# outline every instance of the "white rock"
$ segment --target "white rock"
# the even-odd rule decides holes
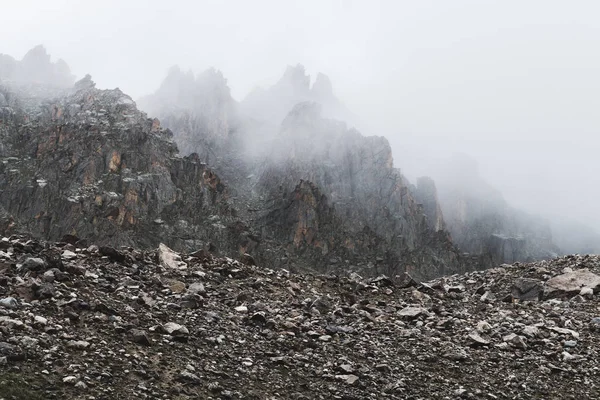
[[[62,253],[61,257],[66,260],[70,260],[75,258],[77,257],[76,253],[73,252],[68,250],[66,250]]]
[[[169,322],[165,324],[164,323],[163,328],[167,333],[171,335],[175,333],[176,334],[180,334],[187,335],[189,334],[189,330],[184,326],[173,322]]]
[[[161,242],[158,249],[159,260],[162,266],[167,268],[178,269],[187,269],[187,264],[181,260],[181,256],[168,247]]]

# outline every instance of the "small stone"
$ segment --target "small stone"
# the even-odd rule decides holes
[[[41,299],[49,299],[54,297],[56,293],[56,289],[52,283],[46,283],[48,282],[44,283],[38,288],[36,292],[36,296]]]
[[[346,375],[337,375],[335,376],[337,380],[338,379],[344,381],[348,384],[352,385],[360,378],[357,376],[352,374],[348,374]]]
[[[82,381],[80,381],[75,384],[76,389],[77,388],[83,390],[87,389],[87,385]]]
[[[469,357],[467,352],[463,349],[455,349],[457,350],[452,350],[443,354],[444,357],[453,361],[464,361],[468,359]]]
[[[578,339],[579,339],[579,333],[575,331],[569,329],[557,327],[551,327],[550,330],[560,334],[573,336],[573,338]]]
[[[171,292],[179,294],[185,292],[186,290],[186,286],[184,282],[178,281],[172,281],[170,285],[169,286],[169,290],[170,288]]]
[[[44,272],[43,277],[44,282],[46,282],[50,283],[54,282],[56,278],[55,273],[53,270],[49,270]]]
[[[539,331],[538,327],[531,325],[532,326],[527,326],[522,330],[523,335],[529,338],[534,338],[538,336],[539,332]]]
[[[487,291],[480,297],[480,301],[485,302],[491,302],[495,300],[495,296],[491,291]]]
[[[72,376],[67,376],[62,379],[63,383],[70,384],[74,384],[76,380],[77,382],[77,378],[78,377],[70,375]]]
[[[596,331],[596,330],[600,330],[600,317],[595,317],[591,319],[590,324],[590,329]]]
[[[38,325],[46,326],[47,324],[47,319],[41,316],[35,316],[34,319],[34,323]]]
[[[70,348],[81,349],[85,349],[90,346],[90,343],[86,341],[81,340],[77,341],[72,341],[74,340],[67,342],[67,347]]]
[[[349,364],[342,364],[341,366],[340,364],[340,369],[341,369],[345,372],[350,373],[354,371],[354,368]]]
[[[485,321],[481,321],[477,324],[476,329],[477,331],[481,333],[487,333],[491,331],[492,329],[491,325],[487,322]]]
[[[454,286],[446,286],[445,289],[448,293],[457,293],[464,292],[465,290],[465,286],[463,285],[456,285]]]
[[[563,345],[566,347],[576,347],[577,345],[577,341],[573,340],[566,340],[568,341],[564,341]]]
[[[188,288],[188,292],[192,294],[198,294],[202,295],[206,293],[205,287],[204,287],[203,283],[199,282],[193,282]]]
[[[427,309],[420,307],[408,306],[410,307],[406,307],[398,312],[398,315],[405,318],[409,319],[413,319],[416,318],[421,315],[427,313]]]
[[[319,340],[324,342],[328,342],[331,341],[332,337],[329,335],[323,335],[319,337]]]
[[[235,307],[235,311],[241,313],[246,313],[248,312],[248,308],[244,305],[240,305],[240,306]]]
[[[0,306],[2,306],[6,308],[13,309],[18,308],[19,305],[17,300],[13,297],[8,297],[0,299]]]
[[[181,256],[162,243],[160,243],[158,250],[158,255],[161,265],[167,268],[172,269],[187,269],[187,264],[181,260]]]
[[[471,344],[472,346],[476,346],[489,345],[490,341],[483,338],[477,333],[473,332],[468,335],[468,336],[472,343]]]
[[[389,372],[390,370],[390,368],[388,364],[382,363],[381,364],[377,364],[375,367],[376,370],[382,372]]]
[[[193,383],[197,383],[195,384],[201,383],[201,378],[195,374],[189,371],[185,370],[179,374],[178,379],[180,381]]]
[[[514,347],[525,350],[526,348],[527,350],[527,345],[524,337],[512,333],[503,337],[503,341],[510,344]]]
[[[265,313],[263,312],[257,312],[250,317],[250,321],[256,325],[264,325],[267,323],[267,319]]]
[[[581,296],[584,298],[589,299],[593,299],[594,293],[593,289],[592,289],[588,287],[583,287],[585,288],[582,288],[579,294]]]
[[[27,258],[23,264],[22,268],[26,270],[33,271],[39,271],[45,268],[46,264],[46,263],[43,259],[39,258],[35,258],[31,257],[33,258]]]
[[[77,254],[69,250],[65,250],[61,255],[62,258],[66,260],[71,260],[77,257]]]
[[[165,332],[171,335],[189,335],[189,330],[184,326],[173,322],[169,322],[165,324],[164,323],[163,328]]]
[[[139,344],[146,346],[150,346],[151,342],[147,335],[145,331],[140,329],[135,329],[131,331],[132,341]]]

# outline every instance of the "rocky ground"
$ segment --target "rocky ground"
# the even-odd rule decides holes
[[[163,246],[153,252],[92,246],[78,249],[74,238],[66,237],[62,243],[43,243],[20,236],[0,239],[0,399],[293,399],[589,399],[600,398],[600,308],[597,292],[600,288],[600,256],[572,256],[529,264],[518,264],[420,283],[407,279],[372,278],[367,280],[355,274],[344,276],[295,275],[283,270],[272,270],[227,259],[215,258],[204,251],[182,256]]]

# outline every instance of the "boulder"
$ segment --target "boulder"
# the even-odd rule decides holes
[[[545,283],[544,290],[544,298],[550,298],[564,296],[575,295],[579,294],[583,288],[589,288],[596,292],[600,289],[600,276],[586,269],[580,269],[572,272],[565,273],[554,277],[550,279]]]

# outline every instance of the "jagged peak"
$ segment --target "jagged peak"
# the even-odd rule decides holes
[[[74,91],[87,90],[95,88],[96,85],[92,78],[90,74],[86,74],[85,76],[74,84]]]
[[[310,86],[310,76],[306,74],[304,65],[298,63],[296,66],[288,65],[282,77],[278,83],[279,85],[284,84],[290,85],[296,89],[309,90]]]
[[[22,60],[24,62],[31,60],[38,61],[44,61],[50,64],[50,56],[44,46],[40,44],[34,47],[28,51],[25,55]]]
[[[330,78],[324,74],[319,72],[313,85],[311,89],[313,93],[317,98],[326,97],[333,97],[333,87]]]
[[[10,81],[20,85],[25,84],[29,84],[40,85],[50,87],[58,87],[65,88],[73,85],[75,78],[66,62],[60,59],[55,62],[51,62],[51,57],[43,45],[38,45],[27,52],[20,62],[9,56],[3,54],[0,58],[0,79]]]

